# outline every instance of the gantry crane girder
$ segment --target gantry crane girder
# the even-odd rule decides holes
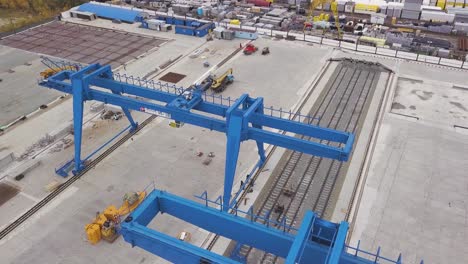
[[[265,160],[264,143],[270,144],[313,155],[345,161],[348,159],[354,142],[354,135],[347,132],[342,132],[296,121],[264,114],[263,98],[252,98],[245,94],[229,105],[220,104],[209,102],[203,100],[203,87],[191,87],[177,93],[153,89],[115,80],[110,65],[102,66],[98,64],[92,64],[76,71],[64,70],[42,81],[40,85],[58,90],[73,95],[73,110],[75,149],[74,158],[75,173],[80,172],[84,167],[81,157],[83,111],[83,102],[90,100],[94,100],[121,107],[132,127],[136,128],[138,124],[133,120],[130,110],[134,110],[164,116],[173,120],[225,133],[227,137],[223,202],[229,208],[233,183],[241,141],[256,140],[261,165]],[[339,143],[340,147],[330,146],[324,143],[315,142],[274,131],[283,131],[331,142]],[[266,127],[274,130],[262,129]]]
[[[231,214],[215,208],[197,203],[193,201],[159,190],[154,190],[148,196],[131,215],[124,220],[121,225],[121,232],[125,240],[133,246],[140,247],[173,263],[187,264],[192,263],[233,263],[242,263],[207,250],[147,227],[150,222],[160,214],[166,214],[190,223],[205,230],[264,251],[285,259],[285,264],[315,263],[319,264],[366,264],[377,263],[347,252],[345,242],[348,229],[348,222],[333,223],[318,217],[311,211],[307,211],[296,234],[294,235],[279,229],[255,222],[249,217],[245,218],[237,214]]]

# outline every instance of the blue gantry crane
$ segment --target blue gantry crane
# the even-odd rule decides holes
[[[263,98],[252,98],[245,94],[236,100],[219,97],[220,103],[215,102],[215,97],[209,97],[203,91],[209,83],[195,85],[186,89],[167,86],[136,78],[113,74],[111,67],[94,64],[87,66],[77,67],[76,71],[64,70],[40,82],[40,85],[73,95],[73,113],[75,146],[74,159],[71,163],[76,174],[85,168],[81,155],[83,112],[83,102],[93,100],[121,107],[129,122],[131,129],[136,129],[138,125],[133,119],[130,110],[139,111],[172,119],[178,124],[186,123],[224,133],[227,137],[224,186],[223,197],[211,202],[206,193],[200,197],[205,200],[203,205],[159,190],[152,191],[138,208],[122,223],[121,230],[125,240],[133,246],[140,247],[175,263],[240,263],[233,259],[222,256],[182,241],[147,227],[148,223],[158,214],[166,213],[217,234],[285,258],[287,264],[298,263],[375,263],[383,259],[378,252],[374,254],[350,247],[345,244],[348,227],[346,222],[336,224],[319,218],[311,211],[306,214],[299,229],[295,229],[282,223],[275,223],[276,226],[283,226],[283,230],[256,223],[252,208],[247,212],[242,212],[234,206],[237,201],[230,201],[241,141],[256,140],[259,158],[256,169],[265,162],[264,143],[270,144],[313,155],[345,161],[349,158],[354,141],[354,134],[310,125],[310,118],[303,117],[302,121],[282,117],[288,113],[281,111],[279,117],[272,114],[273,109],[264,107]],[[339,148],[289,135],[284,132],[339,143]],[[375,259],[371,261],[357,255],[363,253]],[[296,234],[292,235],[284,230],[296,230]],[[389,263],[401,263],[401,257],[396,260]],[[355,254],[347,253],[346,249],[354,250]],[[244,218],[241,213],[249,217]]]
[[[225,133],[227,137],[223,201],[224,205],[230,205],[232,189],[241,142],[248,140],[256,140],[259,157],[259,167],[265,160],[264,143],[270,144],[314,155],[346,161],[350,154],[354,141],[354,134],[320,127],[297,121],[266,114],[262,98],[252,98],[245,94],[234,101],[228,100],[227,105],[210,102],[203,100],[203,85],[211,86],[210,82],[185,89],[176,89],[172,92],[153,89],[131,83],[116,80],[109,65],[104,66],[93,64],[76,71],[65,70],[41,82],[41,85],[73,95],[73,110],[75,150],[74,161],[74,173],[81,171],[84,167],[81,154],[83,111],[83,102],[93,100],[115,105],[121,107],[134,130],[138,124],[133,120],[130,110],[134,110],[162,116],[172,119],[179,123],[185,123]],[[341,147],[335,147],[283,134],[273,130],[293,133],[314,138],[341,143]]]

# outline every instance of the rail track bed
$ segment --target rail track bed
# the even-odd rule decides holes
[[[269,215],[269,219],[279,222],[283,222],[290,226],[298,227],[306,210],[312,210],[319,216],[323,217],[327,208],[333,204],[331,195],[336,183],[346,175],[347,166],[343,162],[309,155],[294,151],[286,151],[278,165],[273,172],[266,186],[271,186],[267,189],[263,199],[255,210],[256,214],[262,216]],[[360,126],[364,120],[380,76],[383,67],[369,63],[357,61],[344,60],[338,64],[309,114],[316,118],[310,123],[321,126],[355,133],[357,140],[360,130]],[[242,245],[238,254],[241,258],[245,258],[248,263],[284,263],[282,259],[246,245]],[[333,146],[337,146],[335,142],[321,141],[319,142]],[[258,218],[258,222],[265,221]],[[294,232],[294,229],[285,231]],[[307,138],[318,142],[318,140]]]

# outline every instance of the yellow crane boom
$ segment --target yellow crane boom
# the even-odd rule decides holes
[[[311,23],[313,20],[313,13],[316,8],[320,6],[323,9],[324,4],[329,3],[330,3],[330,7],[334,17],[335,23],[336,29],[337,27],[338,36],[341,40],[342,34],[342,32],[340,26],[338,10],[338,4],[336,0],[312,0],[311,5],[310,3],[308,15],[305,23],[304,24],[304,31],[305,31],[307,24]]]
[[[232,74],[233,74],[233,70],[234,69],[230,68],[228,70],[221,75],[219,76],[213,75],[211,76],[213,83],[212,81],[211,89],[216,92],[221,92],[225,89],[227,85],[233,82],[234,78]]]

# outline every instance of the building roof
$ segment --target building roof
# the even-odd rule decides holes
[[[135,22],[137,17],[139,16],[141,12],[125,8],[96,4],[90,3],[86,3],[81,5],[78,9],[79,11],[96,13],[95,14],[99,17],[110,19],[117,19],[121,21],[131,23]]]

